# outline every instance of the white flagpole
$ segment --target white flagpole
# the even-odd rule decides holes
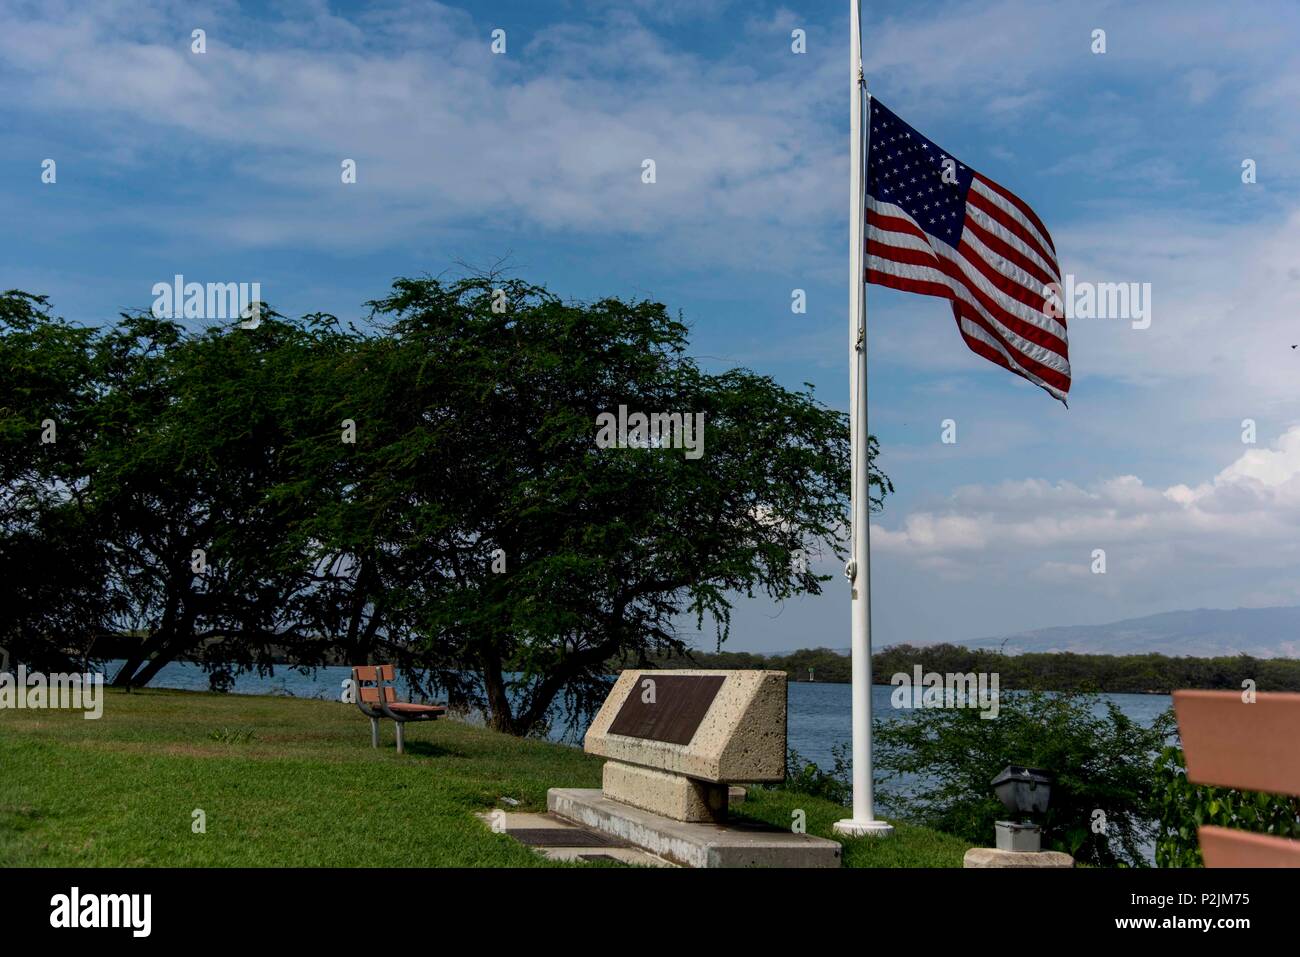
[[[887,836],[894,830],[888,823],[875,820],[873,806],[869,540],[869,490],[867,408],[867,360],[864,252],[865,206],[863,110],[865,83],[861,57],[860,0],[850,0],[851,18],[850,56],[851,70],[850,272],[851,440],[851,561],[847,570],[851,585],[852,723],[852,817],[834,823],[835,832],[850,836]]]

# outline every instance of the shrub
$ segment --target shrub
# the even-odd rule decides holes
[[[1090,693],[1002,692],[998,717],[989,721],[973,708],[921,708],[876,724],[877,766],[887,778],[880,790],[881,802],[913,822],[963,837],[982,847],[993,843],[995,821],[1009,816],[991,789],[991,779],[1009,763],[1047,769],[1054,777],[1049,810],[1041,817],[1044,847],[1068,852],[1081,862],[1098,866],[1142,866],[1147,862],[1144,850],[1155,828],[1149,816],[1154,784],[1150,764],[1173,730],[1173,712],[1164,712],[1148,729],[1124,715],[1116,705]]]
[[[1300,839],[1300,798],[1192,784],[1187,777],[1184,753],[1179,747],[1163,748],[1155,763],[1156,788],[1153,797],[1153,813],[1157,821],[1155,858],[1158,867],[1203,867],[1197,834],[1197,827],[1208,824]]]
[[[837,746],[833,751],[833,768],[827,772],[817,764],[804,758],[793,748],[788,748],[786,778],[776,789],[822,798],[841,805],[847,805],[851,798],[850,773],[846,749]]]

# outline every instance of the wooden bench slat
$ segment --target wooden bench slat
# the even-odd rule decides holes
[[[1282,867],[1291,868],[1300,867],[1300,841],[1209,825],[1197,829],[1203,857],[1206,867],[1214,868],[1229,867],[1251,868]]]
[[[359,681],[372,682],[379,680],[391,681],[395,679],[394,667],[390,664],[379,665],[355,666],[353,670],[354,678]]]
[[[1240,692],[1179,690],[1173,697],[1189,778],[1193,783],[1300,796],[1300,693],[1259,692],[1254,703],[1243,703]]]

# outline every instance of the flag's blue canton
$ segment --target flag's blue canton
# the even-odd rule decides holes
[[[972,171],[955,160],[872,97],[870,101],[870,139],[867,184],[868,195],[877,201],[890,203],[900,207],[927,233],[955,248],[959,243],[964,224],[966,198],[973,176]],[[953,159],[956,183],[943,182],[943,159]]]

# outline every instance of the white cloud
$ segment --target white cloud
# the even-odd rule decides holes
[[[1300,472],[1300,428],[1293,428],[1284,434],[1273,449],[1250,450],[1216,476],[1214,483],[1215,487],[1256,482],[1275,490],[1291,482]]]
[[[309,2],[282,19],[211,18],[206,55],[191,54],[187,31],[147,15],[150,5],[92,6],[64,20],[40,7],[0,16],[0,51],[16,91],[34,108],[80,116],[83,130],[117,142],[138,138],[142,129],[168,144],[200,145],[237,176],[227,193],[197,197],[187,215],[157,218],[158,227],[225,236],[240,244],[384,245],[423,229],[475,223],[511,230],[653,237],[665,255],[706,258],[716,265],[786,261],[792,248],[811,261],[826,253],[826,225],[843,215],[844,143],[834,126],[809,120],[827,89],[818,58],[786,56],[761,75],[740,58],[705,59],[671,46],[627,11],[612,7],[599,23],[545,27],[533,36],[516,30],[503,57],[489,53],[488,27],[440,3],[387,7],[346,21]],[[338,180],[341,159],[356,159],[359,182],[345,195]],[[642,161],[657,163],[657,183],[642,183]],[[144,169],[160,157],[141,154]]]
[[[937,555],[979,564],[1039,556],[1041,575],[1060,579],[1063,567],[1088,569],[1093,548],[1116,550],[1131,572],[1156,554],[1169,555],[1184,547],[1252,566],[1293,567],[1299,557],[1296,533],[1300,526],[1300,425],[1283,434],[1272,449],[1248,450],[1209,481],[1192,486],[1178,483],[1163,489],[1146,485],[1136,475],[1119,476],[1083,487],[1067,481],[1052,483],[1036,479],[959,488],[940,509],[911,511],[898,529],[880,528],[873,535],[873,543],[883,551],[926,557]],[[1075,557],[1064,566],[1058,556],[1068,549]]]

